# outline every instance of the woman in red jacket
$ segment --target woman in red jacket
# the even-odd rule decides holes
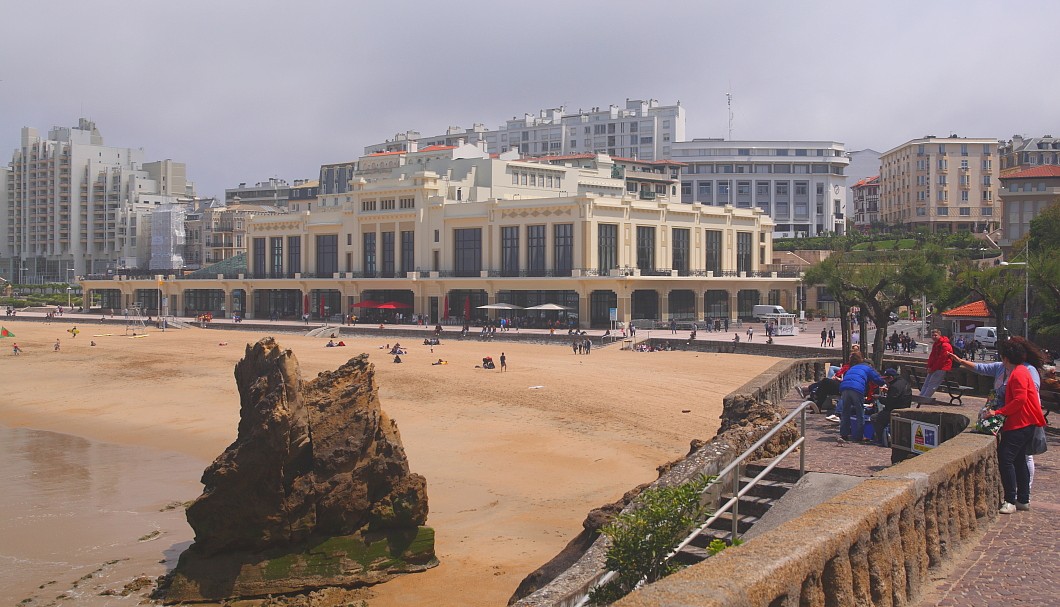
[[[1040,403],[1038,392],[1030,373],[1024,364],[1027,360],[1026,346],[1015,340],[1006,340],[998,343],[998,350],[1009,376],[1006,386],[1004,406],[988,413],[1006,415],[1002,429],[998,452],[999,469],[1006,499],[998,511],[1002,514],[1010,514],[1018,510],[1029,510],[1030,476],[1027,460],[1027,450],[1036,426],[1046,426]]]

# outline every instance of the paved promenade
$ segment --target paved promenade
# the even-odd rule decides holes
[[[983,533],[979,541],[951,561],[944,572],[940,570],[916,607],[1009,607],[1015,605],[1040,606],[1060,605],[1060,466],[1060,435],[1049,434],[1049,452],[1035,457],[1036,469],[1031,499],[1032,511],[999,516]],[[807,467],[811,470],[867,477],[890,466],[890,450],[868,444],[838,443],[838,425],[827,421],[824,415],[809,415],[807,423]],[[246,320],[238,324],[229,319],[215,319],[210,326],[245,330],[306,331],[321,327],[320,323],[307,324],[297,321]],[[838,327],[838,321],[810,321],[800,335],[775,338],[775,343],[816,348],[820,346],[820,328]],[[431,329],[412,325],[357,325],[342,327],[342,335],[378,335],[380,339],[387,339],[388,330],[421,330],[426,335]],[[99,315],[68,313],[49,322],[64,325],[98,326],[102,321]],[[745,342],[747,323],[726,332],[698,332],[696,341],[731,341],[735,331]],[[638,340],[653,337],[665,338],[671,336],[670,330],[637,331]],[[967,397],[963,406],[973,411],[982,405],[982,398]],[[915,335],[917,324],[902,323],[893,328]],[[798,406],[802,399],[793,391],[784,402],[790,407]],[[753,342],[766,341],[759,322],[755,324]],[[548,330],[524,329],[518,333],[547,337]],[[44,313],[22,312],[19,317],[43,320]],[[124,325],[124,318],[108,316],[102,323]],[[556,343],[566,344],[566,331],[556,331]],[[586,335],[597,339],[604,331],[592,330]],[[444,330],[455,334],[460,327],[449,325]],[[678,331],[680,339],[687,339],[688,331]],[[1053,420],[1052,427],[1060,426],[1060,420]]]

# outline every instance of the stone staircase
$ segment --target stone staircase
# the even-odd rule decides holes
[[[799,470],[776,467],[739,500],[737,528],[739,537],[745,535],[799,480]],[[711,541],[718,539],[730,544],[732,537],[733,514],[731,510],[720,516],[687,546],[677,553],[674,558],[678,562],[689,565],[702,561],[709,556],[708,548]],[[740,489],[746,487],[748,483],[764,469],[766,465],[750,464],[744,470],[740,480]],[[719,506],[733,497],[731,489],[723,493],[717,502]]]

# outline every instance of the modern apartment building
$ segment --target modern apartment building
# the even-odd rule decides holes
[[[277,178],[271,178],[266,181],[250,185],[241,182],[236,188],[226,188],[225,193],[225,205],[236,203],[255,205],[266,205],[276,207],[286,208],[292,186],[287,181]],[[305,184],[308,180],[294,180],[295,187]]]
[[[849,163],[843,144],[829,141],[730,141],[719,139],[695,139],[673,144],[671,158],[684,164],[681,177],[681,202],[711,206],[732,206],[736,208],[758,208],[771,217],[774,223],[774,236],[790,237],[815,236],[828,232],[844,233],[845,227],[845,212],[847,193],[845,171]]]
[[[126,268],[147,267],[150,255],[150,213],[160,205],[176,203],[193,191],[183,164],[168,160],[150,163],[143,163],[143,150],[106,146],[94,122],[82,118],[76,127],[54,127],[43,139],[34,128],[22,128],[20,146],[14,152],[1,187],[4,191],[0,204],[3,232],[0,242],[0,273],[19,277],[26,282],[67,282],[76,275],[111,272]]]
[[[624,106],[611,105],[607,108],[596,107],[570,112],[564,107],[541,110],[537,113],[514,117],[496,130],[490,130],[477,123],[471,130],[451,126],[444,135],[425,137],[414,131],[399,134],[392,140],[365,147],[365,154],[385,152],[413,152],[429,146],[456,146],[462,143],[486,142],[488,152],[495,154],[514,149],[524,156],[563,155],[586,153],[599,153],[642,160],[655,160],[669,158],[672,144],[685,139],[685,111],[679,102],[675,105],[663,105],[657,100],[627,100]]]
[[[1060,165],[1060,138],[1055,138],[1051,135],[1035,138],[1025,138],[1021,136],[1015,135],[1010,140],[1001,144],[999,149],[1000,171],[1001,176],[1037,166],[1049,165],[1054,166]]]
[[[854,228],[862,232],[868,232],[872,227],[880,222],[879,193],[879,176],[872,176],[858,181],[851,187],[853,213],[852,217]]]
[[[616,320],[651,319],[750,318],[756,303],[793,305],[797,273],[777,273],[772,267],[772,220],[758,208],[732,205],[691,205],[680,202],[678,163],[618,162],[609,156],[520,160],[495,158],[477,145],[435,146],[414,152],[375,152],[358,160],[359,170],[337,204],[317,204],[297,212],[247,218],[248,270],[217,279],[195,280],[166,276],[162,288],[170,309],[188,313],[233,311],[250,318],[311,316],[315,318],[357,312],[364,301],[393,302],[409,313],[426,315],[430,322],[462,322],[488,314],[478,306],[502,302],[525,307],[546,303],[565,305],[581,327],[609,327],[613,309]],[[120,276],[83,281],[82,286],[105,307],[120,308],[130,302],[158,302],[156,280]]]
[[[999,244],[1003,247],[1010,247],[1029,232],[1030,222],[1049,207],[1060,203],[1060,166],[1046,164],[1000,176],[1002,186],[1000,191],[1001,207],[1003,211],[1002,234]]]
[[[893,224],[904,224],[933,232],[990,231],[999,225],[1000,220],[998,198],[998,141],[990,138],[964,138],[952,135],[944,138],[932,136],[911,140],[884,153],[881,158],[880,197],[882,221]]]

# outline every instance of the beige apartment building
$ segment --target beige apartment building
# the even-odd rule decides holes
[[[909,141],[881,155],[880,200],[882,221],[893,224],[903,224],[936,232],[953,232],[962,231],[983,232],[995,229],[1000,223],[1000,206],[998,202],[998,141],[990,138],[963,138],[953,135],[945,138],[930,136]]]
[[[525,307],[548,303],[569,309],[557,315],[586,328],[639,319],[686,320],[751,318],[754,304],[767,303],[793,306],[798,272],[777,272],[772,265],[772,220],[759,209],[681,203],[677,163],[617,161],[604,154],[541,161],[492,158],[480,145],[434,146],[415,152],[382,152],[362,157],[348,191],[338,199],[286,214],[251,217],[247,223],[248,269],[198,280],[168,276],[161,280],[118,276],[111,280],[86,280],[83,285],[97,306],[120,308],[137,302],[157,311],[159,291],[172,311],[188,314],[233,312],[249,318],[295,317],[308,314],[315,319],[364,311],[364,306],[385,302],[404,314],[424,315],[429,322],[463,323],[497,315],[478,306],[502,303]],[[545,316],[527,316],[527,322],[543,321]]]

